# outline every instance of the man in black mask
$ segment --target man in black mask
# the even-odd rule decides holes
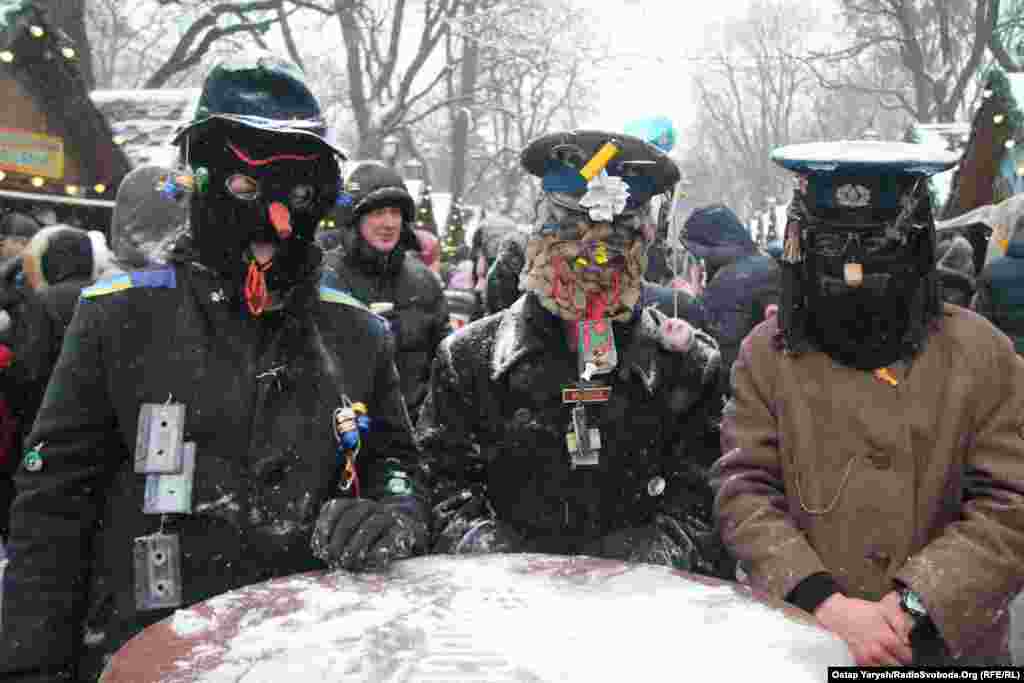
[[[315,226],[337,200],[340,153],[325,142],[319,108],[297,68],[265,53],[216,66],[206,80],[197,119],[179,134],[183,165],[161,181],[159,191],[188,200],[189,228],[162,265],[121,275],[83,290],[16,478],[0,646],[0,680],[37,681],[94,680],[104,658],[147,625],[211,596],[274,577],[331,566],[359,569],[415,554],[426,545],[427,502],[420,494],[417,458],[394,364],[394,344],[385,322],[347,294],[321,285],[321,251],[312,243]]]
[[[915,144],[844,142],[793,146],[775,151],[772,159],[800,175],[790,208],[781,263],[783,279],[779,314],[756,327],[744,341],[732,370],[733,397],[722,415],[722,457],[714,467],[715,511],[725,542],[755,585],[808,611],[847,643],[858,665],[1007,664],[1008,604],[1024,584],[1020,572],[1024,551],[1024,369],[1009,339],[973,312],[940,302],[935,260],[935,232],[926,177],[954,165],[956,156]]]

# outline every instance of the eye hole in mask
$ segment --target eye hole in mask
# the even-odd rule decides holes
[[[245,201],[254,201],[260,197],[260,187],[259,182],[248,176],[241,174],[234,174],[227,179],[226,184],[227,191],[235,198]]]

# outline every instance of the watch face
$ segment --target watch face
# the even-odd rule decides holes
[[[901,599],[902,605],[907,611],[916,616],[922,617],[927,615],[927,611],[919,596],[914,591],[906,590],[902,592]]]
[[[835,196],[836,204],[843,207],[865,207],[870,205],[871,201],[871,193],[870,189],[862,185],[856,184],[844,184],[837,188],[835,192]]]

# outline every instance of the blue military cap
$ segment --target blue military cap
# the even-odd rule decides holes
[[[800,190],[810,210],[833,209],[899,210],[902,206],[901,199],[906,192],[910,191],[918,179],[925,178],[953,167],[960,157],[957,153],[926,145],[895,142],[858,140],[797,144],[775,149],[771,155],[772,161],[800,176]]]
[[[660,149],[646,140],[628,134],[596,130],[571,130],[544,135],[531,141],[521,153],[520,161],[525,171],[542,179],[542,190],[559,204],[571,210],[586,211],[579,203],[588,190],[588,182],[593,175],[587,170],[603,171],[609,176],[620,177],[629,192],[622,213],[629,213],[642,209],[655,196],[673,188],[680,178],[679,166]]]

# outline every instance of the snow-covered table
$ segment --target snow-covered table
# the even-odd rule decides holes
[[[664,568],[588,558],[538,555],[491,555],[472,557],[432,556],[399,562],[385,574],[313,573],[283,578],[233,591],[178,612],[130,640],[113,658],[101,683],[291,683],[321,681],[611,681],[744,680],[744,675],[766,680],[822,682],[827,666],[853,664],[845,645],[800,611],[758,595],[746,587]]]

